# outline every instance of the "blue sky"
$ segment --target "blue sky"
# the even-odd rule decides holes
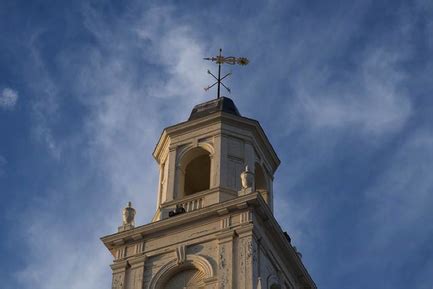
[[[233,67],[233,77],[227,82],[232,88],[231,95],[243,115],[260,121],[282,161],[275,178],[276,217],[303,255],[303,260],[320,289],[392,289],[408,288],[431,289],[433,285],[433,56],[433,2],[428,0],[408,1],[156,1],[39,1],[1,0],[0,5],[0,215],[0,275],[3,289],[21,288],[44,289],[64,288],[79,289],[110,288],[110,257],[98,238],[115,231],[121,220],[120,210],[130,199],[138,211],[137,224],[148,223],[155,210],[158,168],[151,154],[163,127],[186,120],[193,105],[214,98],[214,92],[205,93],[202,88],[212,82],[205,70],[213,67],[201,58],[214,55],[221,46],[228,55],[247,56],[252,62],[246,67]]]

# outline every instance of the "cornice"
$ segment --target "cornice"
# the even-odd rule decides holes
[[[244,196],[243,196],[187,213],[171,218],[162,220],[137,227],[133,229],[117,233],[100,238],[105,246],[110,250],[125,243],[142,240],[167,229],[176,228],[183,226],[187,226],[193,223],[204,219],[219,218],[223,215],[232,213],[237,211],[244,210],[249,207],[253,209],[257,217],[259,217],[264,225],[264,229],[268,235],[272,236],[274,246],[280,252],[279,256],[283,262],[289,262],[290,267],[296,269],[296,277],[304,285],[311,289],[317,288],[314,282],[293,247],[284,235],[283,231],[274,217],[270,209],[258,191]],[[258,229],[255,229],[257,225],[249,224],[235,229],[236,234],[242,235],[247,233],[252,230],[255,235],[259,234]],[[220,237],[228,237],[233,235],[233,231],[222,232],[222,234],[228,234]]]
[[[163,148],[170,137],[174,137],[176,136],[216,122],[220,122],[234,125],[235,126],[242,126],[252,128],[262,143],[264,147],[264,152],[269,152],[271,158],[274,164],[274,171],[280,165],[280,161],[275,151],[266,134],[258,121],[247,117],[237,116],[223,112],[216,112],[205,117],[194,120],[182,122],[164,129],[157,143],[153,152],[153,156],[157,161],[160,157],[159,156]]]
[[[242,196],[220,203],[209,206],[171,218],[165,219],[144,225],[136,227],[132,229],[105,236],[101,238],[102,241],[109,250],[119,245],[124,244],[130,241],[137,241],[145,238],[146,236],[154,234],[160,231],[189,224],[193,222],[214,216],[219,218],[221,210],[227,209],[227,213],[239,210],[244,207],[243,204],[247,204],[249,206],[257,204],[257,197],[260,193],[253,193]]]

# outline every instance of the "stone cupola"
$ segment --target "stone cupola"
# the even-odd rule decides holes
[[[233,101],[225,96],[195,106],[188,120],[164,129],[153,153],[154,157],[158,163],[160,172],[157,203],[157,209],[153,221],[161,220],[169,217],[169,213],[175,209],[181,207],[187,212],[214,205],[235,198],[240,195],[247,193],[242,187],[240,176],[247,166],[254,177],[253,185],[248,192],[256,191],[260,193],[272,212],[273,209],[273,180],[274,174],[280,162],[273,148],[258,121],[241,116]]]

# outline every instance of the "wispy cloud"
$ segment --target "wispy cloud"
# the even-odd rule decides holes
[[[45,32],[44,30],[36,30],[31,36],[28,42],[28,48],[30,52],[31,66],[28,67],[26,72],[27,74],[26,79],[30,88],[33,92],[33,97],[29,100],[31,104],[33,122],[32,135],[34,139],[43,144],[50,153],[50,155],[56,159],[60,159],[62,150],[52,131],[52,126],[58,119],[58,108],[60,100],[60,96],[58,94],[58,89],[49,71],[46,66],[45,60],[41,55],[40,42],[42,42],[41,38]]]
[[[354,128],[364,135],[374,135],[378,136],[387,133],[398,132],[406,122],[411,114],[411,103],[406,92],[400,88],[405,76],[403,71],[397,68],[397,63],[402,60],[402,54],[395,52],[390,52],[382,48],[378,48],[373,51],[369,51],[360,68],[359,74],[346,82],[330,83],[330,76],[326,72],[317,72],[323,76],[314,82],[303,80],[297,91],[298,98],[307,120],[313,128],[321,129],[326,128],[335,129]]]
[[[91,150],[101,169],[107,173],[112,183],[113,191],[123,195],[124,201],[130,198],[137,200],[139,211],[148,212],[147,218],[155,208],[153,203],[138,202],[145,194],[153,200],[155,195],[157,171],[156,165],[150,154],[142,153],[152,151],[162,129],[162,124],[175,120],[180,121],[185,120],[193,104],[200,98],[203,84],[204,67],[197,55],[203,55],[203,46],[194,34],[194,30],[186,25],[179,25],[173,21],[171,16],[172,10],[168,8],[153,8],[133,17],[126,28],[120,20],[115,30],[108,29],[109,24],[93,9],[87,8],[85,12],[86,26],[98,41],[99,46],[94,47],[90,56],[83,66],[73,66],[74,74],[83,76],[75,81],[77,94],[82,96],[84,102],[92,109],[85,123],[88,135],[93,139]],[[141,71],[140,63],[153,63],[157,68],[151,71]],[[70,55],[64,55],[64,70],[70,69]],[[86,58],[88,56],[80,54],[72,57]],[[150,188],[151,191],[143,192],[143,188]],[[87,79],[92,74],[92,82]],[[100,47],[104,47],[103,56]]]
[[[32,217],[37,217],[40,221],[33,221],[27,226],[28,230],[23,233],[28,241],[31,248],[29,254],[26,258],[26,266],[15,275],[20,284],[26,288],[53,289],[61,287],[66,288],[82,289],[91,288],[105,288],[109,287],[110,280],[106,278],[107,265],[110,264],[110,258],[105,249],[99,241],[101,230],[93,231],[86,236],[81,235],[82,230],[87,230],[88,224],[95,228],[102,223],[84,224],[79,230],[69,227],[59,226],[53,215],[48,218],[43,214],[38,213]],[[61,265],[55,265],[61,259]],[[88,222],[93,222],[90,218]],[[77,238],[77,236],[82,236],[82,238]]]
[[[315,272],[322,282],[333,273],[318,267],[331,260],[338,268],[339,277],[351,270],[364,271],[373,266],[363,255],[389,258],[409,244],[408,254],[417,251],[411,247],[428,241],[430,227],[425,217],[431,205],[431,183],[425,171],[430,170],[432,141],[428,129],[405,135],[405,128],[418,110],[404,83],[413,77],[404,64],[416,53],[409,43],[411,38],[399,31],[379,35],[379,39],[367,40],[362,38],[374,37],[375,31],[366,31],[365,16],[375,1],[334,5],[330,14],[318,13],[316,8],[273,1],[268,6],[250,5],[229,9],[219,1],[213,9],[196,11],[191,7],[157,6],[138,1],[129,1],[127,8],[110,7],[101,10],[97,3],[85,4],[78,19],[64,21],[78,30],[61,29],[66,37],[52,46],[51,30],[38,29],[29,42],[30,60],[25,68],[32,114],[32,132],[34,139],[45,146],[56,166],[47,167],[52,176],[31,201],[33,209],[21,213],[21,225],[13,229],[21,232],[26,252],[23,256],[24,265],[16,277],[22,288],[48,289],[68,287],[82,289],[108,287],[110,283],[110,256],[98,239],[101,235],[113,233],[121,220],[120,209],[130,199],[137,210],[137,224],[147,224],[155,210],[158,170],[150,154],[164,126],[186,120],[191,108],[203,99],[203,87],[210,81],[205,72],[208,66],[201,58],[216,53],[207,49],[210,44],[230,46],[230,52],[241,51],[253,60],[243,73],[236,74],[234,97],[243,114],[260,120],[273,142],[283,162],[275,181],[276,207],[275,213],[283,228],[288,229],[307,260],[318,268]],[[376,162],[390,162],[374,179],[361,183],[369,189],[358,191],[351,181],[359,181],[356,175],[346,179],[339,176],[347,169],[356,171],[361,162],[353,161],[348,168],[344,166],[350,157],[342,160],[340,147],[360,141],[378,146],[345,151],[372,158],[372,154],[393,150],[387,145],[398,137],[402,139],[394,155]],[[332,256],[339,240],[363,233],[359,242],[370,244],[353,253],[357,260]],[[430,260],[419,273],[419,279],[428,281],[426,273],[432,264]],[[357,217],[347,210],[352,201],[365,204],[356,208]],[[402,239],[406,242],[393,252],[390,240]],[[347,233],[351,220],[362,228]],[[413,31],[412,21],[403,21],[404,30]],[[338,212],[347,212],[348,220],[340,221]],[[329,180],[321,176],[333,173],[337,176]],[[320,259],[320,248],[330,254]],[[62,172],[52,171],[65,166]],[[408,236],[417,236],[412,243]],[[62,266],[52,266],[62,260]],[[351,189],[343,191],[342,184]],[[65,129],[72,122],[74,127]]]
[[[22,285],[29,287],[49,289],[72,283],[71,288],[96,288],[109,283],[109,254],[97,239],[103,234],[112,233],[115,228],[116,220],[120,221],[120,209],[130,199],[137,210],[137,223],[147,223],[155,211],[158,169],[150,154],[165,124],[185,120],[194,103],[199,102],[203,86],[207,81],[203,64],[199,56],[205,55],[203,45],[190,26],[180,25],[172,19],[172,8],[153,8],[138,15],[122,15],[116,19],[106,19],[96,10],[87,5],[83,11],[85,26],[95,39],[95,43],[82,49],[66,49],[59,54],[58,63],[61,74],[72,84],[68,89],[77,97],[77,101],[86,108],[87,112],[83,117],[80,135],[88,145],[83,150],[89,165],[85,169],[102,175],[107,189],[102,192],[82,192],[83,195],[100,194],[81,209],[88,217],[96,206],[103,215],[83,224],[83,228],[99,227],[98,233],[68,239],[69,233],[59,228],[53,220],[47,217],[44,209],[34,209],[31,217],[25,216],[29,220],[28,245],[31,255],[26,261],[27,265],[18,276]],[[52,131],[56,124],[59,104],[62,100],[54,84],[63,81],[48,73],[40,73],[42,86],[37,91],[47,92],[35,102],[36,123],[49,146],[53,144],[54,150],[60,142]],[[34,58],[42,72],[47,70],[36,45],[32,45]],[[52,266],[61,251],[64,266]],[[80,217],[75,220],[61,218],[73,227],[82,221]],[[156,69],[145,71],[146,63],[151,63]],[[81,170],[81,163],[71,164],[75,170]],[[50,239],[49,244],[50,250],[44,250],[46,238]],[[70,229],[75,234],[79,234],[79,230]],[[76,274],[81,274],[83,278],[75,278]],[[43,236],[39,235],[38,231],[43,231]]]
[[[18,100],[18,93],[17,91],[10,88],[3,88],[0,95],[0,108],[7,109],[13,109],[15,106]]]

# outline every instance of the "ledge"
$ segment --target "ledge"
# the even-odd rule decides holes
[[[253,209],[257,217],[261,219],[262,225],[266,233],[273,236],[273,243],[276,250],[282,252],[279,258],[283,263],[287,263],[289,267],[294,268],[298,281],[306,288],[313,289],[317,288],[315,284],[292,245],[285,236],[283,231],[259,192],[254,192],[230,200],[186,213],[170,218],[143,225],[127,231],[120,232],[102,237],[101,239],[105,246],[110,250],[126,243],[145,239],[145,238],[161,231],[181,226],[185,226],[194,222],[213,217],[219,218],[223,215],[232,213],[238,211],[243,211],[249,207]],[[251,226],[235,229],[235,231],[239,229],[241,234],[246,233],[249,229],[255,236],[260,236],[258,231],[254,228],[260,224],[251,224]],[[233,232],[228,233],[233,235]]]

